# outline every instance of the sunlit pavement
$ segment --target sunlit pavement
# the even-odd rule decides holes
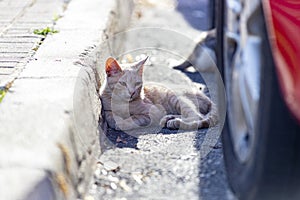
[[[150,131],[136,137],[110,129],[106,135],[101,136],[103,151],[99,159],[87,199],[179,199],[230,200],[234,199],[228,187],[225,174],[219,128],[209,130],[205,129],[196,131],[172,131],[164,129],[157,134]],[[150,56],[145,68],[145,81],[153,81],[161,83],[171,88],[179,89],[194,82],[206,84],[198,72],[192,71],[184,73],[172,69],[173,66],[183,61],[189,54],[195,44],[193,40],[201,33],[200,29],[209,29],[209,23],[205,21],[206,1],[198,1],[180,1],[179,3],[172,1],[139,1],[134,13],[131,26],[126,33],[126,41],[123,55],[116,55],[121,61],[126,62],[138,60],[146,55]],[[207,73],[205,81],[213,82],[212,75]],[[213,87],[209,92],[210,96],[215,92]]]

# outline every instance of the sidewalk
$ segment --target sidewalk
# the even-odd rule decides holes
[[[17,199],[72,199],[81,198],[86,192],[95,164],[96,157],[99,153],[98,123],[101,106],[97,92],[98,86],[95,79],[94,68],[104,65],[100,61],[105,55],[100,54],[100,43],[106,38],[123,29],[130,17],[131,1],[113,0],[109,1],[101,0],[72,0],[67,4],[60,0],[49,1],[45,0],[2,0],[0,4],[1,11],[0,18],[0,84],[1,90],[8,90],[0,105],[0,199],[12,200]],[[33,33],[36,28],[42,30],[47,27],[59,32],[44,36],[38,35]]]
[[[39,1],[27,0],[23,1],[17,0],[9,1],[11,0],[5,0],[0,3],[1,14],[0,17],[0,88],[9,87],[9,83],[15,79],[37,49],[39,47],[40,43],[45,37],[40,35],[34,34],[34,29],[42,29],[48,27],[53,27],[56,19],[63,13],[63,8],[67,5],[62,0],[44,1]]]

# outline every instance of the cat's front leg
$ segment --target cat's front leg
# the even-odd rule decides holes
[[[158,105],[147,104],[143,104],[144,108],[144,110],[143,108],[144,113],[134,114],[127,118],[123,118],[119,116],[114,117],[114,119],[116,123],[116,129],[124,131],[148,127],[159,127],[159,123],[161,119],[166,113],[162,106]]]
[[[112,111],[105,111],[104,115],[105,117],[105,119],[109,127],[114,129],[118,128],[116,126],[116,123],[114,119],[114,115],[113,115]]]
[[[144,127],[150,124],[151,120],[148,116],[140,115],[135,115],[128,118],[124,119],[118,116],[115,116],[114,119],[116,122],[116,130],[126,131],[136,129],[143,127]]]

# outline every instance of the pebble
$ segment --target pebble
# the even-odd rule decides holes
[[[119,183],[120,187],[126,191],[127,192],[132,192],[132,190],[127,184],[125,180],[121,180]]]
[[[133,174],[132,175],[133,179],[139,184],[141,184],[139,185],[143,184],[143,180],[142,182],[143,175],[139,173],[135,173]]]
[[[108,175],[107,179],[112,182],[118,183],[119,181],[119,179],[118,178],[111,175]]]
[[[85,195],[84,200],[94,200],[94,197],[90,195],[86,196]]]
[[[112,161],[107,161],[103,163],[104,167],[105,170],[108,171],[116,171],[120,169],[118,168],[120,168],[118,164]]]
[[[102,169],[101,172],[103,175],[107,175],[108,173],[106,170]]]
[[[205,178],[206,176],[206,174],[201,173],[200,176],[200,178]]]
[[[117,189],[117,185],[115,183],[111,183],[110,185],[113,190],[116,190]]]
[[[211,175],[215,175],[217,173],[214,169],[211,173]]]

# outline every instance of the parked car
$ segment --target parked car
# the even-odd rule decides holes
[[[225,162],[229,183],[236,196],[241,200],[273,200],[280,199],[285,200],[300,199],[300,60],[300,1],[294,0],[216,0],[217,48],[217,63],[225,84],[227,100],[227,116],[222,136]]]

